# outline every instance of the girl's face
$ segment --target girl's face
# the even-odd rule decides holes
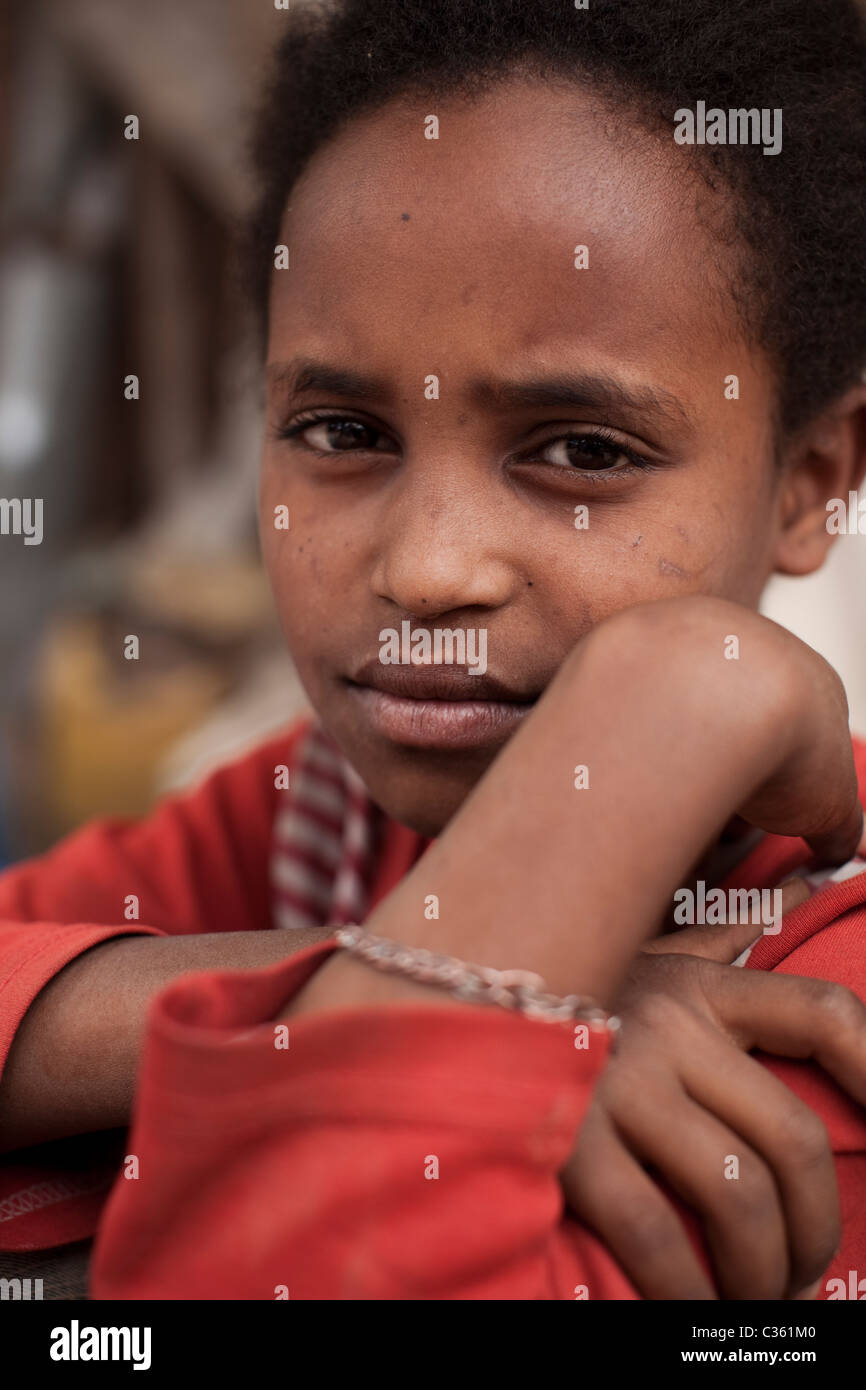
[[[726,291],[726,253],[717,235],[719,210],[671,137],[668,148],[579,88],[512,80],[477,102],[405,100],[358,119],[314,157],[291,196],[281,232],[291,263],[273,274],[268,365],[268,424],[261,485],[261,535],[283,626],[309,698],[382,807],[425,835],[439,832],[583,634],[607,616],[638,601],[692,593],[723,596],[754,607],[772,567],[779,508],[771,424],[776,385],[767,359],[744,339]],[[400,661],[413,652],[433,665]]]

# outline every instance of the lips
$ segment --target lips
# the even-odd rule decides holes
[[[421,700],[484,701],[531,703],[537,698],[537,691],[526,695],[487,673],[475,675],[470,672],[452,665],[383,665],[377,660],[365,663],[352,678],[353,683],[399,697]]]
[[[378,661],[366,662],[347,683],[350,694],[373,729],[389,741],[408,747],[446,750],[479,749],[503,744],[529,713],[540,692],[524,693],[487,673],[476,675],[453,666],[381,665]]]

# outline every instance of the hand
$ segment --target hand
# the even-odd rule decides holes
[[[820,863],[839,864],[851,858],[864,835],[864,815],[859,800],[844,687],[836,672],[813,648],[770,619],[732,602],[705,596],[690,596],[633,605],[600,623],[576,648],[570,660],[577,668],[596,645],[611,672],[611,707],[636,724],[641,720],[641,701],[647,708],[647,767],[676,768],[678,748],[693,748],[693,758],[710,757],[715,765],[713,781],[739,777],[727,765],[738,760],[749,770],[729,811],[771,833],[803,837]],[[696,783],[706,775],[700,761],[692,761],[689,776]],[[726,656],[732,635],[738,643],[736,660]]]
[[[739,969],[730,964],[755,938],[754,924],[694,927],[654,940],[637,954],[616,1010],[624,1018],[620,1044],[602,1079],[561,1182],[572,1213],[597,1232],[645,1299],[767,1299],[812,1297],[841,1240],[835,1165],[823,1124],[811,1110],[747,1052],[754,1047],[782,1056],[816,1059],[856,1101],[866,1105],[866,1009],[850,991],[824,981]],[[674,1208],[643,1165],[652,1166],[700,1217],[719,1291],[716,1295]],[[796,878],[783,886],[782,908],[788,912],[809,894]],[[724,1178],[727,1155],[739,1158],[739,1178]]]

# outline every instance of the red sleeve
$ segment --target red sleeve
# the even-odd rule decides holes
[[[590,1034],[587,1050],[575,1049],[572,1030],[489,1009],[398,1006],[344,1010],[289,1020],[288,1048],[272,1020],[335,946],[325,942],[265,971],[189,975],[163,990],[152,1005],[129,1153],[137,1160],[134,1171],[116,1181],[100,1231],[93,1269],[93,1296],[102,1299],[633,1299],[639,1296],[603,1243],[563,1211],[558,1174],[568,1156],[609,1051],[605,1035]],[[763,1058],[826,1122],[836,1157],[845,1235],[820,1297],[850,1297],[851,1271],[866,1268],[866,1125],[863,1114],[815,1064]],[[851,922],[837,924],[816,948],[809,972],[839,977],[838,957],[847,939],[852,983],[866,961],[859,936],[851,943]],[[709,1273],[711,1269],[694,1215],[665,1187]]]
[[[94,945],[124,934],[179,934],[262,929],[271,927],[267,866],[275,790],[275,766],[286,762],[304,728],[303,722],[212,775],[195,791],[165,799],[150,816],[140,821],[99,820],[74,833],[49,852],[0,875],[0,1079],[15,1033],[35,996],[69,961]],[[92,1198],[83,1206],[69,1190],[65,1147],[63,1162],[19,1163],[17,1154],[0,1160],[0,1250],[55,1243],[89,1233],[98,1203]],[[95,1181],[89,1168],[79,1175],[84,1186]],[[137,899],[137,918],[129,917],[131,896]],[[77,1222],[70,1217],[73,1207],[83,1213]],[[59,1195],[46,1193],[46,1183]]]
[[[288,1044],[273,1018],[335,946],[326,942],[264,971],[189,975],[161,992],[152,1005],[129,1152],[137,1161],[137,1174],[117,1180],[101,1224],[92,1269],[92,1293],[96,1299],[474,1299],[571,1297],[582,1276],[597,1276],[580,1265],[580,1248],[563,1234],[558,1171],[566,1159],[608,1053],[608,1035],[589,1033],[586,1049],[576,1047],[573,1029],[482,1007],[396,1006],[352,1009],[288,1020]]]

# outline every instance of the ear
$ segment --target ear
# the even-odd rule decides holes
[[[851,529],[849,514],[860,520],[858,530],[866,536],[866,501],[849,509],[850,494],[858,489],[866,471],[866,373],[864,378],[801,430],[783,452],[779,490],[779,527],[773,554],[774,570],[785,575],[805,575],[821,567],[836,536]]]

